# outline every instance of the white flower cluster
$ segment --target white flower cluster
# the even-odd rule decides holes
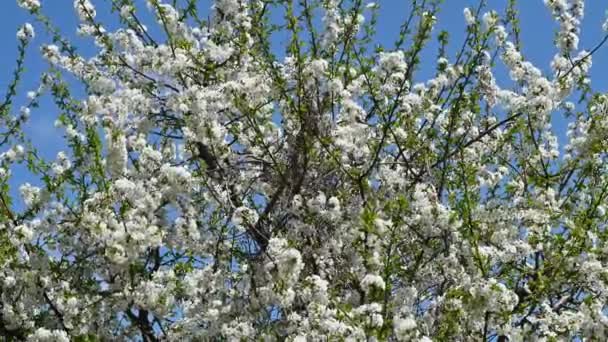
[[[35,32],[33,27],[30,23],[26,23],[18,30],[17,34],[17,38],[20,40],[24,41],[28,41],[34,38],[35,36]]]
[[[26,9],[30,11],[34,11],[40,8],[41,5],[39,0],[17,0],[17,4],[22,8]]]
[[[578,0],[569,1],[565,0],[544,0],[546,6],[551,9],[553,16],[560,22],[560,29],[556,43],[559,48],[566,52],[578,49],[580,25],[584,14],[584,0]]]

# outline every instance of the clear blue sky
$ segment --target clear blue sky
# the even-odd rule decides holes
[[[556,50],[552,43],[553,36],[557,26],[541,0],[520,0],[518,4],[521,16],[523,51],[525,57],[533,62],[543,71],[549,71],[549,63]],[[0,95],[3,96],[7,85],[11,79],[17,53],[16,48],[17,43],[15,34],[20,25],[27,21],[34,22],[28,13],[17,6],[15,0],[0,0],[0,39],[2,46],[0,53]],[[35,145],[46,158],[51,159],[63,148],[62,131],[54,128],[53,124],[59,113],[48,97],[43,97],[40,108],[33,110],[26,131],[32,138]],[[42,0],[43,10],[60,27],[64,34],[75,41],[80,52],[89,56],[95,51],[90,41],[82,39],[75,34],[77,22],[72,0]],[[35,25],[37,35],[28,51],[24,79],[18,89],[19,94],[12,109],[16,111],[25,101],[25,93],[37,86],[40,74],[46,69],[46,63],[40,58],[38,50],[41,44],[50,42],[50,38],[44,33],[42,27]],[[399,27],[407,14],[409,0],[375,0],[381,7],[378,30],[378,41],[390,47],[397,36]],[[446,0],[439,15],[439,23],[435,32],[444,29],[449,31],[452,44],[451,54],[453,55],[464,38],[465,27],[462,12],[463,7],[475,7],[478,2],[471,0]],[[604,20],[608,2],[601,0],[587,0],[580,45],[580,48],[591,49],[603,36],[601,25]],[[608,45],[593,56],[592,85],[595,90],[605,91],[608,87],[608,61]],[[91,0],[97,7],[98,17],[111,29],[116,26],[115,14],[109,15],[109,0]],[[14,172],[13,185],[20,184],[26,180],[34,184],[40,184],[24,172],[24,168],[15,168]],[[429,48],[422,56],[423,64],[434,68],[436,48]],[[488,0],[489,7],[502,11],[506,6],[507,0]],[[210,0],[201,0],[202,6],[211,4]],[[144,0],[136,0],[142,5]],[[140,7],[145,11],[145,4]]]

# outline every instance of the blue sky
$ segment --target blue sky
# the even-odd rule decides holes
[[[520,0],[518,6],[521,16],[523,55],[544,71],[549,71],[549,63],[556,50],[552,42],[557,25],[552,19],[542,0]],[[22,23],[33,20],[28,13],[18,7],[15,0],[1,0],[0,11],[0,37],[3,47],[0,53],[0,94],[2,97],[11,78],[17,54],[15,33]],[[62,130],[56,129],[53,124],[59,113],[48,97],[43,97],[39,108],[32,110],[31,119],[25,129],[32,138],[34,144],[45,158],[52,159],[63,147]],[[91,42],[76,35],[77,20],[71,0],[42,0],[44,13],[52,18],[66,36],[73,40],[81,53],[91,57],[95,50]],[[40,44],[49,43],[50,39],[39,25],[35,25],[37,36],[29,48],[26,60],[26,70],[12,109],[16,112],[25,102],[25,93],[36,88],[41,74],[47,67],[39,53]],[[478,2],[471,0],[446,0],[442,8],[435,34],[444,29],[449,31],[451,39],[451,55],[453,56],[464,38],[465,26],[462,11],[464,7],[474,8]],[[380,11],[377,41],[390,48],[398,35],[399,27],[408,13],[408,0],[379,0]],[[602,39],[603,35],[601,28],[608,4],[599,0],[588,0],[586,5],[580,47],[590,49]],[[608,77],[604,76],[608,62],[608,45],[593,56],[594,65],[591,71],[593,88],[597,91],[605,91],[608,87]],[[98,17],[111,29],[117,26],[115,14],[109,14],[110,0],[92,0],[97,7]],[[420,73],[418,81],[423,80],[435,68],[436,48],[431,47],[422,54],[422,64],[428,68]],[[35,184],[40,183],[28,176],[23,168],[16,168],[13,172],[13,185],[28,181]],[[489,7],[501,11],[506,7],[507,0],[488,0]],[[201,6],[210,5],[210,0],[201,0]],[[565,126],[558,120],[556,126]],[[563,134],[563,127],[557,127]],[[142,5],[144,0],[136,0]],[[141,6],[142,11],[146,11],[145,6]],[[149,27],[153,27],[154,23],[149,23]]]

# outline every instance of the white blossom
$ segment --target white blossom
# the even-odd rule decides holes
[[[40,1],[38,0],[17,0],[17,4],[21,7],[27,10],[32,11],[36,10],[40,8]]]
[[[35,32],[33,27],[30,23],[26,23],[18,30],[17,34],[17,38],[20,40],[24,41],[28,41],[34,38],[35,36]]]
[[[471,25],[475,24],[476,20],[475,17],[469,8],[464,8],[463,12],[465,20],[465,22],[468,24],[466,25]]]

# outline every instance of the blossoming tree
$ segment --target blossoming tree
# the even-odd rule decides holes
[[[448,34],[434,30],[441,0],[412,0],[394,46],[377,46],[375,32],[379,6],[391,6],[391,2],[376,4],[360,0],[214,0],[208,14],[199,1],[108,0],[122,27],[110,30],[98,19],[93,0],[73,1],[80,23],[77,31],[94,42],[98,52],[92,57],[83,57],[45,14],[45,1],[17,0],[18,4],[31,13],[33,25],[27,23],[17,32],[19,53],[16,71],[0,109],[0,334],[9,340],[56,341],[146,340],[443,341],[603,340],[608,334],[607,299],[608,95],[596,92],[588,83],[592,57],[608,37],[588,51],[579,49],[578,34],[585,7],[582,0],[544,0],[559,26],[554,59],[536,67],[520,53],[517,2],[510,0],[506,8],[492,8],[484,1],[464,12],[465,42],[455,51],[449,51]],[[51,94],[58,109],[56,125],[65,131],[66,148],[54,161],[42,158],[22,128],[44,94]],[[39,49],[49,65],[37,89],[28,94],[28,104],[15,111],[13,103],[34,29],[47,31],[53,39]],[[40,179],[40,186],[13,183],[13,167],[21,163]],[[567,139],[559,142],[550,120],[558,115],[568,123]],[[421,53],[435,39],[440,49],[435,61],[421,60]],[[418,69],[431,63],[436,72],[430,79],[420,79]],[[86,98],[77,98],[68,75],[83,84]],[[156,33],[144,26],[143,16],[157,20]],[[20,191],[22,207],[9,194],[14,186]],[[286,51],[276,51],[275,39],[286,40]],[[510,78],[496,76],[499,67],[506,69]]]

